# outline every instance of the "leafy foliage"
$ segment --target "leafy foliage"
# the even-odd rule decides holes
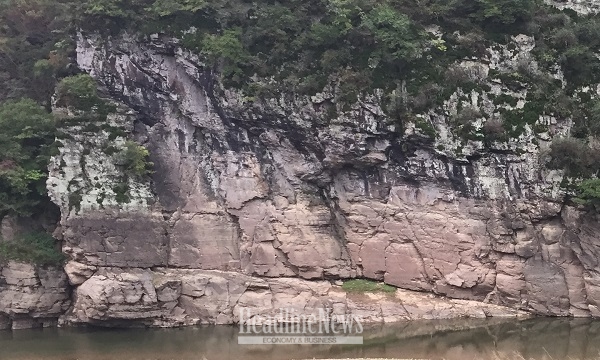
[[[62,40],[68,38],[70,15],[68,1],[56,0],[0,0],[0,81],[3,85],[0,89],[0,102],[7,99],[17,99],[23,97],[34,99],[49,109],[50,102],[57,76],[63,76],[68,73],[68,58],[74,46]]]
[[[196,12],[206,7],[207,3],[205,0],[157,0],[148,8],[150,12],[158,15],[159,16],[167,16],[172,15],[179,12]]]
[[[0,106],[0,217],[10,212],[23,215],[28,215],[42,202],[46,200],[45,182],[47,175],[47,166],[54,139],[55,126],[53,117],[32,100],[26,99],[18,101],[9,101]]]
[[[571,91],[578,87],[600,82],[600,61],[595,54],[600,48],[600,42],[597,37],[600,33],[600,17],[596,15],[584,17],[570,17],[550,7],[540,7],[537,11],[529,26],[536,39],[536,47],[534,51],[539,62],[548,66],[558,63],[562,66],[563,71],[568,82],[568,90]]]
[[[72,107],[77,110],[84,111],[90,111],[99,106],[103,103],[99,97],[97,91],[97,85],[94,79],[89,75],[83,74],[67,77],[60,81],[57,87],[57,104],[61,106]]]
[[[373,56],[380,60],[393,61],[394,58],[401,59],[410,59],[418,57],[422,49],[419,40],[420,34],[416,31],[412,22],[406,15],[386,4],[382,4],[377,6],[372,10],[364,15],[362,20],[365,28],[371,33],[375,42],[380,45],[374,52]]]
[[[38,265],[59,265],[64,261],[64,256],[57,247],[57,242],[50,234],[41,232],[30,232],[22,235],[11,241],[0,241],[0,260],[7,261],[11,260],[15,261],[31,263]]]
[[[539,2],[532,0],[478,0],[472,1],[467,0],[462,2],[463,6],[474,6],[473,12],[469,16],[480,23],[489,22],[493,24],[509,25],[513,26],[525,23],[532,18],[535,7]]]
[[[567,79],[567,86],[533,75],[525,69],[516,73],[500,74],[502,83],[528,89],[525,108],[505,112],[500,120],[488,121],[482,134],[474,134],[472,124],[476,116],[463,112],[455,119],[456,131],[465,138],[480,136],[489,142],[519,135],[527,124],[534,125],[541,114],[551,113],[558,117],[572,116],[575,120],[574,136],[581,138],[600,134],[599,104],[574,97],[575,89],[600,82],[600,15],[577,16],[564,13],[538,0],[168,0],[0,0],[0,79],[5,86],[0,91],[0,103],[8,99],[30,98],[49,110],[50,98],[57,83],[59,104],[101,116],[108,110],[97,95],[95,82],[88,75],[74,75],[69,63],[73,55],[72,36],[76,28],[115,33],[123,30],[147,34],[159,32],[180,38],[182,45],[204,55],[206,62],[221,75],[224,85],[243,89],[249,99],[277,96],[282,93],[315,94],[331,81],[337,81],[335,96],[340,104],[351,104],[365,94],[382,88],[388,114],[400,123],[397,129],[402,129],[402,121],[439,104],[458,88],[467,93],[484,85],[451,65],[462,60],[483,55],[491,43],[502,42],[518,32],[533,35],[536,40],[535,55],[543,72],[558,63]],[[42,165],[51,139],[40,128],[32,127],[30,135],[0,134],[11,152],[2,153],[0,168],[0,211],[26,212],[38,200],[36,188],[44,181],[45,169]],[[554,167],[565,166],[573,173],[592,174],[595,166],[575,157],[582,151],[590,151],[589,147],[571,144],[564,153],[558,150],[566,144],[557,143],[553,148]],[[146,174],[150,167],[146,149],[129,144],[122,155],[124,167],[134,176]],[[44,144],[18,158],[12,159],[15,142],[25,146],[36,141]],[[436,133],[429,123],[418,123],[424,133],[433,137]],[[431,24],[440,26],[445,33],[440,37],[427,31]],[[508,103],[513,100],[504,97],[496,100]]]
[[[576,196],[575,201],[585,205],[589,205],[593,206],[596,210],[600,210],[600,179],[593,178],[595,179],[588,179],[583,181],[577,186],[576,191]]]
[[[231,84],[238,84],[242,82],[244,74],[243,68],[250,58],[241,41],[241,28],[226,29],[222,34],[209,34],[202,39],[200,51],[206,55],[209,61],[215,62],[222,61],[222,73],[225,79],[229,80]]]
[[[120,162],[124,167],[127,173],[133,176],[143,176],[149,174],[154,163],[148,161],[149,151],[144,147],[133,141],[127,141],[125,144],[125,148],[120,155]]]

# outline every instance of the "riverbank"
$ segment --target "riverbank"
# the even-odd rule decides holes
[[[0,293],[0,308],[6,314],[0,322],[4,328],[20,329],[61,325],[93,325],[107,327],[176,327],[214,324],[225,325],[244,322],[251,316],[274,317],[282,311],[289,311],[298,316],[325,315],[355,316],[365,324],[391,323],[401,321],[464,318],[478,318],[499,317],[520,318],[529,317],[528,313],[511,308],[477,301],[452,299],[428,293],[398,289],[388,286],[381,291],[377,282],[366,282],[357,287],[345,287],[343,282],[316,281],[293,278],[268,278],[254,277],[235,272],[156,268],[142,269],[99,268],[69,297],[67,277],[59,271],[38,268],[30,265],[11,262],[1,271],[7,285]],[[75,304],[70,305],[70,298],[76,298]]]
[[[600,352],[600,322],[589,319],[544,319],[540,318],[520,321],[512,319],[470,319],[402,322],[365,328],[364,345],[237,345],[238,328],[234,326],[208,326],[179,329],[109,329],[89,328],[43,329],[0,332],[0,346],[2,358],[15,360],[223,360],[366,359],[428,359],[463,360],[467,359],[490,360],[575,360],[598,360]]]

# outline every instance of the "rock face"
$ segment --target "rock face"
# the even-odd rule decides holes
[[[600,11],[600,5],[597,1],[593,0],[546,0],[545,2],[562,10],[567,9],[572,10],[578,13],[584,14],[597,13]]]
[[[63,270],[59,268],[43,268],[24,263],[10,262],[0,267],[0,329],[19,329],[37,327],[55,326],[59,317],[70,307],[70,294],[68,290],[67,278]]]
[[[544,168],[544,155],[553,137],[569,134],[571,121],[539,116],[542,133],[527,124],[519,138],[487,146],[471,139],[465,144],[450,131],[449,120],[462,106],[483,109],[481,125],[508,105],[495,105],[492,95],[511,94],[522,108],[528,90],[512,91],[491,76],[492,71],[514,71],[525,60],[537,71],[530,54],[534,40],[522,35],[514,37],[511,44],[490,49],[486,59],[455,64],[491,89],[454,93],[441,108],[417,115],[437,130],[436,141],[428,139],[409,121],[403,134],[383,112],[380,99],[371,96],[345,110],[333,100],[334,87],[312,98],[285,95],[271,100],[248,99],[236,91],[221,89],[214,74],[197,56],[181,48],[176,40],[155,35],[143,41],[129,34],[107,40],[93,34],[79,34],[78,65],[97,79],[119,107],[108,119],[109,127],[96,126],[91,134],[80,124],[64,131],[69,134],[51,167],[50,194],[62,211],[61,230],[70,262],[65,266],[70,283],[76,287],[73,307],[64,318],[66,322],[104,324],[128,322],[157,326],[237,322],[235,309],[246,306],[258,311],[272,312],[278,305],[311,304],[304,309],[329,308],[333,311],[358,312],[379,320],[470,315],[516,314],[512,309],[553,316],[600,316],[599,223],[596,216],[565,204],[561,172]],[[356,302],[324,281],[357,277],[379,280],[403,289],[434,293],[448,300],[425,301],[428,297],[399,292],[399,301],[383,299]],[[129,137],[149,148],[154,168],[152,179],[122,178],[116,158],[101,149],[121,146]],[[119,188],[125,182],[128,197],[119,200]]]
[[[373,294],[357,295],[347,294],[338,287],[326,281],[311,281],[294,278],[259,278],[231,272],[179,269],[139,269],[103,268],[78,287],[75,295],[76,303],[63,319],[68,323],[83,323],[107,326],[131,325],[146,326],[174,326],[204,324],[231,324],[249,322],[253,316],[276,316],[282,309],[303,314],[319,314],[320,309],[331,316],[340,315],[353,315],[367,322],[392,322],[401,320],[436,319],[462,317],[484,318],[490,316],[517,317],[526,316],[526,313],[495,305],[463,300],[446,300],[429,295],[398,290],[395,294],[377,295]]]

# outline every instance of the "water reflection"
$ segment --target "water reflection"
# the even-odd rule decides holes
[[[237,328],[226,326],[177,329],[53,329],[0,332],[0,359],[87,360],[176,360],[199,359],[238,360],[352,358],[417,358],[454,360],[477,359],[552,359],[556,360],[589,359],[600,360],[600,322],[586,319],[535,319],[520,322],[496,320],[423,321],[372,327],[365,330],[365,342],[364,346],[292,345],[262,346],[243,346],[237,344]]]

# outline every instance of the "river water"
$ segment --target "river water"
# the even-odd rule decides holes
[[[219,326],[177,329],[112,329],[90,328],[44,329],[0,332],[0,359],[22,360],[26,359],[61,360],[214,360],[257,360],[367,358],[432,359],[463,360],[546,359],[562,360],[591,359],[600,360],[600,321],[581,319],[535,319],[520,321],[494,320],[422,321],[370,327],[363,333],[364,345],[237,345],[238,327]]]

